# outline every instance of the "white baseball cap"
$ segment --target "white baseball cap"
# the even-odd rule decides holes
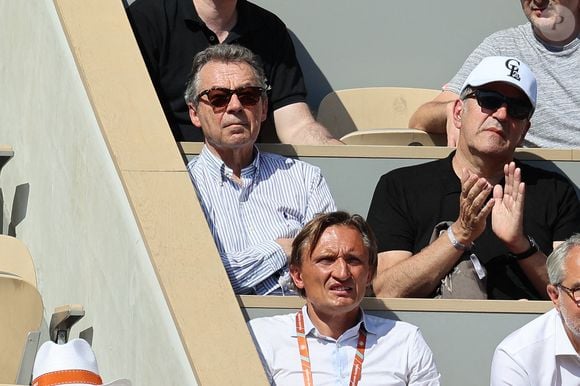
[[[33,369],[33,379],[32,386],[60,385],[75,386],[97,385],[108,386],[131,386],[131,382],[125,378],[108,383],[103,383],[99,373],[95,355],[90,345],[84,339],[73,339],[65,344],[57,344],[51,341],[45,342],[40,348],[37,353]]]
[[[475,68],[474,68],[465,81],[461,89],[461,93],[467,86],[478,87],[494,82],[501,82],[510,84],[516,87],[525,93],[535,110],[537,95],[537,84],[536,77],[528,66],[523,62],[515,57],[497,56],[485,57]]]

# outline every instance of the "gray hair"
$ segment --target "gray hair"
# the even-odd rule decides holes
[[[580,247],[580,234],[575,234],[555,248],[553,251],[548,257],[546,262],[549,280],[552,285],[560,284],[565,278],[566,272],[564,266],[571,249],[575,247]]]
[[[254,73],[257,82],[257,86],[267,89],[267,80],[259,58],[251,50],[236,44],[219,44],[213,45],[198,53],[194,56],[192,67],[186,83],[186,90],[184,96],[186,103],[195,105],[196,107],[198,103],[197,96],[201,91],[199,88],[200,81],[199,74],[202,68],[210,62],[235,63],[244,63],[249,65]]]
[[[467,96],[468,95],[475,91],[475,88],[469,85],[467,85],[461,92],[459,98],[461,100],[465,100]]]
[[[372,230],[366,221],[358,214],[351,215],[343,211],[336,211],[329,213],[322,213],[317,215],[310,221],[305,226],[295,238],[292,244],[292,250],[289,262],[289,266],[301,267],[303,258],[307,253],[312,254],[322,235],[327,228],[337,225],[351,227],[357,230],[362,237],[363,245],[367,248],[369,257],[369,265],[373,279],[377,273],[378,256],[376,239]],[[294,284],[294,289],[298,292],[300,296],[305,297],[306,293],[304,289],[297,288]]]

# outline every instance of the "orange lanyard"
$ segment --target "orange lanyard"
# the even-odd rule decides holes
[[[308,346],[305,333],[303,312],[301,309],[296,316],[296,330],[303,375],[305,386],[314,386],[312,376],[311,366]],[[364,359],[364,355],[367,335],[361,324],[357,344],[357,351],[354,357],[349,386],[356,386],[361,378],[362,366]]]

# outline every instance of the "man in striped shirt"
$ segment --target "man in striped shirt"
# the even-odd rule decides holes
[[[318,213],[335,210],[335,205],[327,185],[318,168],[297,160],[259,151],[254,145],[267,112],[266,79],[256,56],[246,48],[236,45],[214,45],[195,55],[185,94],[192,123],[203,131],[205,144],[200,154],[189,162],[188,168],[221,258],[236,294],[291,294],[287,263],[293,239],[303,226]]]

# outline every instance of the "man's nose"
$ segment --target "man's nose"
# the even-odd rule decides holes
[[[335,263],[333,269],[333,276],[338,279],[343,280],[344,280],[350,277],[350,270],[348,264],[345,259],[341,258],[340,258],[335,261]]]
[[[229,102],[227,106],[227,111],[230,112],[234,112],[239,111],[243,109],[243,106],[238,97],[237,94],[233,93],[231,97]]]
[[[494,117],[499,120],[506,120],[508,117],[508,111],[507,104],[505,103],[498,108],[496,110],[493,114]]]

